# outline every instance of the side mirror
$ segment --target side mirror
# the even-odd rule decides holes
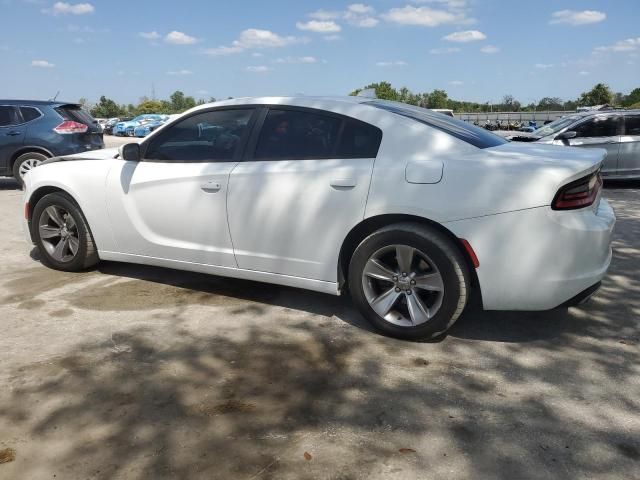
[[[575,138],[577,136],[577,132],[575,131],[569,130],[558,134],[555,138],[555,140],[567,140]]]
[[[137,143],[128,143],[119,147],[119,153],[120,157],[124,160],[131,161],[140,161],[140,145]]]

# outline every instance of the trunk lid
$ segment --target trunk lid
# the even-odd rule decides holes
[[[81,142],[91,149],[99,149],[104,148],[103,131],[101,126],[92,118],[90,114],[83,110],[80,105],[74,104],[64,104],[55,108],[56,112],[65,120],[77,122],[86,125],[89,129],[84,133],[75,133],[80,142]]]

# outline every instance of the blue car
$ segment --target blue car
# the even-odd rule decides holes
[[[142,123],[134,128],[134,136],[141,138],[146,136],[153,131],[166,123],[166,119],[162,120],[148,121]]]
[[[126,122],[118,122],[113,128],[113,135],[118,136],[134,136],[134,132],[135,128],[146,122],[158,121],[162,120],[167,116],[156,114],[144,114],[136,117],[130,121]]]

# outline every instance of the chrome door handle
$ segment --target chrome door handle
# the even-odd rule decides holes
[[[333,187],[342,188],[351,188],[356,186],[357,184],[356,180],[352,178],[337,178],[331,180],[329,184]]]
[[[201,189],[206,192],[214,193],[217,192],[221,189],[221,184],[218,182],[214,181],[210,181],[205,183],[201,185]]]

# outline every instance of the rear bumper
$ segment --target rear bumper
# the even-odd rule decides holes
[[[615,215],[609,203],[602,199],[596,212],[592,208],[570,211],[554,211],[547,207],[543,207],[461,221],[452,222],[445,224],[459,237],[468,240],[479,258],[480,266],[477,270],[484,308],[488,310],[549,310],[564,304],[602,280],[611,262],[611,236],[615,223]]]

